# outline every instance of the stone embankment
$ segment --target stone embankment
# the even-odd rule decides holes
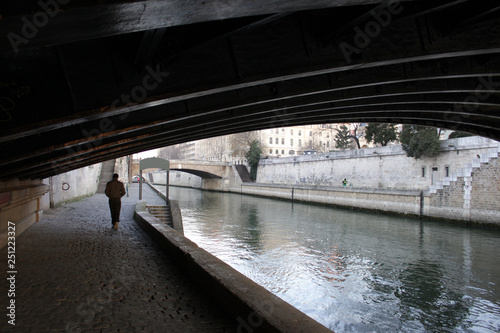
[[[238,181],[224,191],[237,193],[325,204],[424,217],[447,219],[470,223],[500,225],[500,171],[498,159],[500,147],[498,142],[480,137],[470,137],[442,141],[440,154],[436,157],[416,159],[407,157],[401,146],[390,146],[275,159],[265,159],[260,162],[257,183]],[[177,172],[170,176],[174,185],[198,188],[199,181],[196,176]],[[345,177],[349,182],[345,188],[340,184]]]

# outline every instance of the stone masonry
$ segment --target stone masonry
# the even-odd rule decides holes
[[[470,204],[471,206],[471,219],[479,219],[492,222],[500,223],[500,217],[498,213],[500,210],[500,163],[498,158],[492,160],[473,173],[472,178],[472,184]]]

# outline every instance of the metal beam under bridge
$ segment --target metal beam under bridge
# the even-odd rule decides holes
[[[297,1],[207,1],[203,2],[163,1],[134,2],[110,0],[70,1],[55,0],[30,4],[16,0],[7,0],[2,3],[0,54],[0,141],[2,148],[0,159],[0,179],[43,178],[132,153],[204,138],[252,130],[307,124],[346,122],[385,122],[425,125],[464,131],[500,140],[500,32],[500,7],[492,1],[452,1],[448,0],[380,1]]]

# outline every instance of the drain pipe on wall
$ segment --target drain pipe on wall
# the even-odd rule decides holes
[[[422,218],[424,213],[424,195],[423,191],[420,191],[420,210],[419,217]]]
[[[53,209],[55,207],[54,200],[53,182],[53,176],[50,176],[49,179],[49,205],[50,209]]]

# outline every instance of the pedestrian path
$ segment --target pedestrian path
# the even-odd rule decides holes
[[[1,303],[0,332],[189,332],[236,332],[235,321],[227,316],[212,302],[203,295],[201,290],[170,260],[134,222],[133,215],[135,205],[138,200],[138,184],[131,184],[129,197],[125,196],[122,200],[121,222],[118,231],[112,230],[108,202],[103,193],[46,212],[42,221],[32,226],[16,239],[16,277],[15,284],[16,326],[11,326],[6,315],[6,308],[8,304],[7,257],[7,247],[0,251],[3,264],[1,273]],[[163,204],[162,200],[146,185],[143,189],[143,197],[149,204]]]

